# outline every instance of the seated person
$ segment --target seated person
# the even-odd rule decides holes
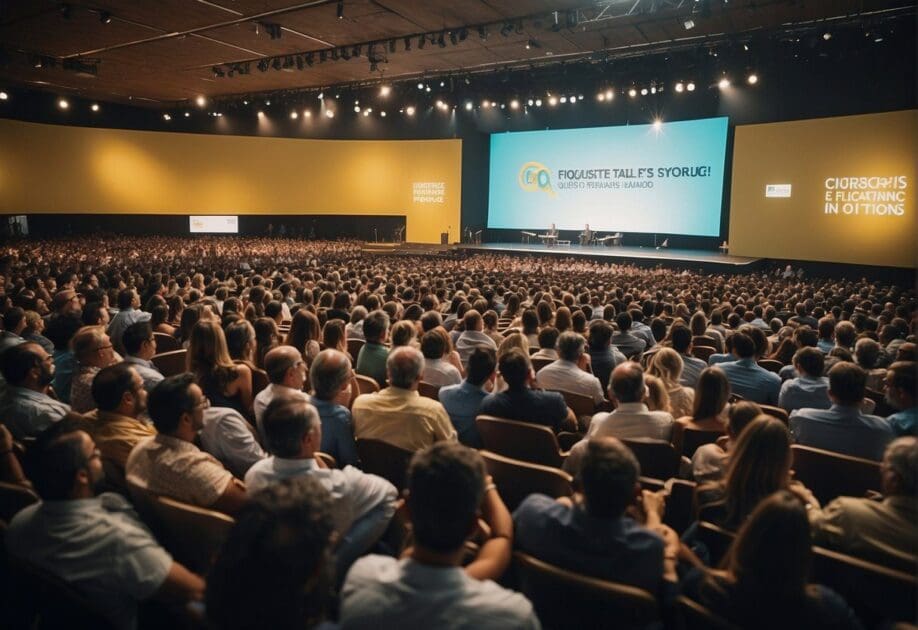
[[[474,349],[479,346],[483,346],[491,348],[496,351],[498,346],[493,339],[484,331],[484,323],[481,315],[476,309],[470,309],[463,315],[464,330],[455,341],[456,350],[459,354],[463,367],[467,364],[469,356]]]
[[[822,376],[825,362],[823,353],[814,347],[804,347],[796,351],[793,358],[793,366],[798,376],[784,381],[780,389],[778,405],[789,412],[802,408],[828,409],[831,405],[828,395],[828,378]]]
[[[118,494],[106,493],[95,496],[95,489],[105,480],[99,451],[88,434],[67,420],[56,425],[40,436],[30,451],[34,456],[30,477],[43,501],[24,508],[13,518],[5,535],[5,545],[9,554],[66,582],[92,603],[117,628],[133,628],[137,626],[137,603],[151,598],[179,603],[203,599],[204,580],[176,562],[157,542],[126,500]]]
[[[71,383],[70,400],[73,411],[80,413],[85,413],[95,408],[95,403],[92,398],[91,389],[93,378],[103,368],[121,361],[120,357],[115,354],[112,343],[103,326],[87,326],[80,329],[72,340],[72,346],[79,368]]]
[[[333,528],[330,494],[319,481],[309,475],[280,481],[254,494],[251,501],[239,514],[208,579],[206,597],[208,621],[218,630],[246,630],[254,628],[317,628],[325,616],[328,593],[333,585],[332,566],[328,559]]]
[[[726,439],[720,438],[717,443],[705,444],[698,447],[692,457],[692,476],[697,483],[718,481],[723,478],[728,460],[728,454],[735,445],[738,438],[743,429],[753,420],[763,413],[759,404],[747,401],[731,404],[728,409],[728,420],[726,428]]]
[[[759,630],[778,628],[857,629],[862,627],[841,596],[825,587],[806,583],[811,554],[810,532],[804,503],[790,491],[782,490],[766,496],[746,519],[726,556],[725,571],[714,571],[698,568],[690,571],[682,581],[682,592],[691,599],[700,603],[738,627]]]
[[[436,328],[422,335],[420,347],[421,351],[424,356],[424,368],[422,374],[422,381],[436,387],[458,384],[462,382],[462,376],[458,369],[443,357],[448,349],[447,333],[441,328]]]
[[[265,410],[274,398],[279,396],[296,397],[308,400],[309,396],[302,391],[306,381],[307,369],[305,361],[300,353],[293,346],[283,345],[271,349],[265,354],[264,361],[265,370],[269,380],[269,385],[255,396],[254,403],[254,414],[259,435],[264,438],[262,427],[262,418]]]
[[[142,379],[135,367],[125,362],[102,368],[95,377],[92,384],[92,396],[97,407],[93,421],[89,425],[89,431],[102,456],[116,465],[123,472],[128,458],[132,450],[137,443],[156,434],[156,430],[146,422],[140,419],[140,415],[147,410],[147,393]]]
[[[599,379],[587,371],[590,360],[589,354],[585,353],[586,342],[583,336],[574,332],[566,331],[560,335],[558,343],[558,360],[542,368],[536,375],[536,381],[540,388],[566,391],[590,397],[596,406],[600,405],[605,399]]]
[[[557,344],[560,334],[557,328],[550,326],[546,326],[539,331],[538,336],[538,342],[539,350],[530,357],[532,359],[548,359],[553,361],[558,359]]]
[[[148,392],[165,377],[150,359],[157,353],[157,346],[150,321],[139,321],[127,327],[122,335],[122,343],[125,349],[124,362],[132,365],[144,381],[144,389]]]
[[[813,531],[813,540],[815,544],[909,573],[914,572],[918,555],[918,510],[918,438],[908,436],[896,439],[886,449],[882,465],[882,501],[853,497],[838,497],[821,509],[811,509],[808,513]]]
[[[10,431],[16,440],[36,436],[54,423],[59,421],[71,411],[70,406],[51,397],[50,386],[55,374],[55,366],[50,355],[39,345],[35,343],[25,342],[6,349],[0,357],[5,384],[0,395],[0,418]]]
[[[612,370],[618,365],[626,361],[626,357],[615,347],[611,345],[611,339],[613,332],[611,325],[606,321],[599,319],[591,322],[589,326],[588,347],[592,372],[599,380],[604,393],[608,391]]]
[[[887,421],[896,435],[915,435],[918,431],[918,397],[916,391],[918,384],[916,377],[916,361],[896,361],[890,366],[884,379],[885,397],[886,402],[896,409],[895,413],[887,417]]]
[[[562,395],[557,392],[534,390],[535,375],[532,369],[529,357],[521,350],[513,348],[498,359],[499,372],[507,385],[507,391],[489,394],[481,403],[480,413],[506,419],[515,420],[548,426],[557,432],[563,430],[577,431],[577,421],[572,411],[568,408]]]
[[[356,465],[359,458],[356,450],[351,413],[347,406],[350,402],[353,372],[349,356],[337,350],[327,349],[320,352],[313,361],[310,371],[310,376],[313,392],[310,401],[319,413],[322,427],[322,440],[319,450],[334,457],[339,466]]]
[[[394,486],[383,478],[363,472],[352,466],[346,466],[342,469],[329,469],[314,455],[321,443],[321,422],[314,407],[302,399],[281,397],[272,402],[265,412],[263,421],[266,446],[273,455],[254,464],[245,475],[247,492],[254,493],[279,481],[294,477],[309,476],[318,479],[331,494],[334,526],[340,538],[336,550],[336,562],[339,576],[343,576],[349,566],[375,543],[385,530],[395,511],[397,492]]]
[[[362,319],[363,327],[362,331],[366,342],[361,348],[358,354],[355,369],[357,374],[364,375],[375,379],[381,389],[386,386],[387,359],[389,351],[385,345],[388,335],[390,320],[388,314],[382,310],[375,310]]]
[[[417,451],[439,441],[456,441],[456,433],[442,404],[429,398],[419,396],[418,390],[425,359],[419,351],[408,346],[393,349],[386,362],[389,386],[376,393],[359,395],[355,400],[352,407],[355,438],[380,440],[406,450]]]
[[[639,481],[640,467],[632,452],[614,437],[591,438],[585,449],[575,482],[578,492],[572,500],[566,496],[556,500],[542,494],[530,494],[513,514],[517,548],[546,562],[578,573],[637,587],[656,594],[664,575],[664,542],[660,535],[643,526],[626,514],[626,508],[642,494]],[[648,515],[648,526],[661,527],[658,513],[652,509]],[[669,580],[676,581],[674,556],[666,570]]]
[[[646,438],[669,441],[672,439],[674,419],[670,413],[665,411],[650,411],[644,401],[646,389],[643,370],[637,362],[628,361],[616,367],[612,374],[611,383],[611,392],[618,405],[613,412],[601,412],[593,416],[589,429],[589,438],[612,436],[621,439]]]
[[[146,489],[153,494],[160,494],[194,505],[232,514],[242,508],[247,499],[245,491],[230,472],[213,456],[199,449],[194,443],[197,433],[204,427],[204,410],[209,407],[209,401],[203,394],[190,372],[164,378],[148,396],[148,412],[158,432],[156,436],[141,441],[135,446],[127,460],[125,469],[127,481]]]
[[[611,344],[627,357],[632,357],[642,354],[647,345],[645,340],[631,333],[630,329],[633,321],[629,312],[625,310],[619,313],[615,319],[618,330],[611,338]]]
[[[781,381],[779,376],[757,365],[756,358],[756,345],[754,339],[748,326],[744,326],[732,336],[732,351],[734,360],[720,363],[719,366],[726,374],[731,386],[731,390],[746,399],[760,404],[777,405]]]
[[[503,574],[510,562],[513,536],[512,520],[493,483],[486,475],[483,461],[475,451],[454,443],[440,443],[415,454],[408,471],[407,504],[414,535],[414,545],[401,560],[386,556],[372,555],[360,559],[352,567],[341,590],[341,629],[357,629],[443,627],[535,629],[540,627],[530,602],[522,595],[507,590],[492,581]],[[475,559],[463,569],[460,564],[466,553],[465,543],[477,529],[478,512],[490,527],[491,537],[480,547]]]
[[[494,351],[484,346],[474,349],[468,360],[467,378],[461,384],[444,387],[439,390],[438,396],[441,403],[449,415],[451,421],[457,432],[460,443],[473,448],[481,448],[483,445],[474,420],[479,413],[481,403],[488,394],[488,389],[493,389],[496,381],[496,356]]]
[[[829,395],[832,405],[829,409],[802,408],[790,413],[789,425],[796,443],[853,456],[880,461],[887,445],[894,437],[892,429],[886,419],[863,413],[861,407],[865,392],[866,372],[854,363],[839,362],[829,370]]]

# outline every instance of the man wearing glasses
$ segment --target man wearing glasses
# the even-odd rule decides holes
[[[7,426],[15,439],[20,440],[27,437],[33,437],[63,418],[71,410],[70,406],[53,398],[49,394],[55,367],[51,357],[40,345],[27,342],[7,349],[0,357],[0,367],[7,384],[6,390],[0,400],[0,417]]]

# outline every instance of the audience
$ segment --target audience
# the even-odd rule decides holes
[[[120,361],[121,357],[116,355],[111,341],[102,326],[87,326],[80,329],[74,337],[71,343],[79,368],[71,383],[70,399],[72,408],[75,412],[84,413],[96,408],[91,393],[92,380],[101,369]]]
[[[782,383],[779,395],[778,405],[789,412],[804,408],[827,409],[832,405],[828,395],[829,383],[828,378],[823,376],[825,361],[823,353],[816,348],[804,347],[796,351],[793,357],[793,367],[798,377],[786,380]]]
[[[355,369],[358,374],[368,376],[375,379],[381,388],[386,387],[386,379],[388,350],[384,344],[387,340],[390,321],[389,315],[385,311],[375,310],[366,315],[363,321],[363,334],[366,342],[358,354]]]
[[[496,355],[494,350],[483,345],[474,349],[468,358],[467,377],[461,384],[442,387],[438,393],[439,400],[448,414],[453,425],[457,432],[459,442],[473,448],[479,448],[483,446],[475,421],[480,411],[482,401],[488,396],[489,390],[493,390],[496,382]]]
[[[628,361],[616,367],[612,374],[610,389],[617,405],[613,412],[601,412],[593,416],[589,429],[590,439],[609,436],[624,439],[646,438],[668,441],[672,440],[674,419],[671,413],[664,411],[650,411],[644,401],[646,390],[643,370],[637,362]]]
[[[895,435],[915,435],[918,431],[918,397],[916,393],[918,382],[918,374],[915,361],[896,361],[889,367],[883,382],[885,393],[885,401],[898,411],[889,416],[887,419]]]
[[[746,399],[760,404],[777,405],[781,383],[779,376],[757,365],[757,350],[754,334],[755,328],[745,326],[731,336],[734,360],[720,363],[719,367],[725,372],[730,383],[732,391]]]
[[[264,439],[263,418],[265,410],[276,397],[297,397],[308,401],[308,395],[303,392],[307,377],[306,363],[301,354],[293,346],[283,345],[272,349],[265,356],[264,363],[269,382],[268,386],[256,395],[254,401],[254,414],[259,435]]]
[[[339,466],[358,465],[358,455],[356,449],[351,413],[348,408],[355,388],[350,359],[342,351],[327,349],[320,352],[313,361],[309,375],[311,380],[313,394],[309,399],[319,414],[321,423],[321,442],[319,450],[335,458]]]
[[[157,345],[150,322],[146,321],[139,321],[127,327],[122,334],[122,343],[125,349],[124,362],[132,365],[142,379],[144,387],[148,392],[165,377],[150,359],[157,353]]]
[[[156,434],[156,430],[146,422],[139,418],[147,410],[147,395],[142,379],[136,369],[125,361],[102,369],[96,375],[92,383],[91,393],[97,409],[92,420],[88,425],[89,431],[103,458],[110,461],[119,468],[123,474],[128,457],[137,443]]]
[[[589,397],[593,400],[594,405],[600,405],[605,399],[601,384],[598,378],[587,371],[590,364],[590,355],[585,352],[586,341],[582,335],[571,331],[566,331],[560,335],[558,342],[558,360],[542,368],[536,375],[536,381],[539,387],[545,389],[565,391]]]
[[[55,368],[52,358],[40,345],[26,342],[10,347],[0,355],[0,361],[5,382],[0,399],[0,417],[15,439],[19,440],[36,436],[69,413],[72,407],[49,396],[51,382],[54,376]]]

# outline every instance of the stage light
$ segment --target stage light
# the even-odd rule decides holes
[[[243,100],[243,104],[246,105],[250,104],[249,103],[249,101],[247,100]]]
[[[695,22],[691,19],[687,19],[682,23],[686,31],[693,29],[695,26]]]
[[[662,120],[660,119],[655,119],[653,122],[653,126],[655,130],[660,130],[662,126]]]
[[[372,107],[367,107],[365,111],[367,111],[371,113],[372,113],[373,110]]]
[[[206,99],[203,95],[196,97],[196,102],[197,106],[202,108],[206,106]]]
[[[9,96],[7,92],[4,91],[0,91],[0,100],[4,100],[2,101],[8,100]]]
[[[656,86],[651,86],[650,91],[651,94],[656,94],[657,90]]]
[[[111,14],[105,11],[99,11],[99,18],[101,23],[106,24],[110,24],[112,20]]]
[[[578,100],[584,100],[584,96],[581,94],[580,93],[577,97]]]
[[[436,102],[436,106],[439,108],[442,108],[444,104],[443,101],[438,99]]]
[[[724,77],[720,79],[718,83],[718,87],[722,90],[724,90],[730,87],[730,80],[725,77]]]
[[[354,103],[355,105],[359,105],[359,99],[355,99]]]
[[[409,106],[405,109],[405,113],[409,116],[414,116],[415,112],[416,111],[414,106]]]
[[[635,88],[631,88],[628,92],[629,96],[633,98],[637,96],[637,91]]]
[[[440,85],[441,89],[443,87],[445,87],[445,81],[441,80],[439,85]]]
[[[605,100],[605,94],[600,92],[600,93],[597,94],[597,100],[601,102]]]
[[[354,106],[354,110],[356,113],[360,113],[361,109],[358,104]]]
[[[381,111],[380,114],[381,117],[386,117],[387,115],[386,111]]]
[[[290,112],[290,118],[296,120],[294,119],[298,119],[299,115],[297,111],[294,110]]]
[[[311,110],[307,109],[303,111],[303,114],[304,118],[311,118],[312,115]]]
[[[548,100],[548,105],[553,106],[557,105],[558,101],[557,97],[553,96],[550,96]]]
[[[610,101],[614,99],[614,91],[611,89],[607,89],[605,95],[607,101]]]
[[[495,101],[491,101],[491,107],[493,108],[497,107],[497,103]]]
[[[540,99],[536,99],[535,102],[535,106],[537,107],[541,107],[542,105],[542,100]]]
[[[482,107],[486,109],[490,107],[490,103],[488,100],[484,100],[482,103]]]
[[[419,82],[417,85],[417,87],[419,90],[423,90],[425,86],[423,82]]]
[[[190,112],[186,112],[188,111],[184,112],[184,116],[187,118],[190,117]]]
[[[58,102],[58,107],[63,110],[67,110],[69,107],[69,102],[65,99],[61,98]]]
[[[335,115],[333,110],[329,109],[327,109],[325,114],[327,118],[334,118]]]
[[[473,108],[473,103],[470,101],[466,101],[464,106],[467,111],[471,111]]]
[[[257,113],[258,118],[260,119],[264,118],[265,115],[263,111],[259,110]]]
[[[822,37],[825,41],[829,41],[832,37],[832,34],[829,32],[825,32]]]
[[[426,86],[425,88],[425,92],[429,93],[431,92],[431,88],[430,86]]]
[[[100,110],[100,106],[96,103],[93,103],[90,107],[91,111],[93,112],[97,112]]]
[[[365,117],[369,116],[370,112],[370,110],[365,110],[364,109],[363,114]]]
[[[750,74],[747,78],[747,82],[751,85],[753,85],[757,84],[758,80],[758,79],[757,75],[753,73],[754,74]]]
[[[502,104],[501,102],[500,107],[502,110],[506,108],[506,106],[503,102]]]
[[[266,106],[270,106],[271,105],[271,101],[270,100],[266,100],[265,103]]]
[[[385,97],[389,96],[391,90],[390,86],[386,85],[384,85],[380,87],[380,96]]]
[[[340,20],[344,18],[344,4],[343,0],[338,0],[336,12],[337,18],[338,19]]]
[[[171,118],[170,114],[166,113],[167,114],[163,114],[163,119],[168,122],[169,120],[170,122]]]
[[[567,97],[565,96],[561,96],[560,98],[560,102],[563,104],[567,102]]]
[[[695,85],[693,82],[689,82],[686,86],[687,91],[692,92],[695,90]]]
[[[677,82],[674,87],[675,91],[681,94],[684,90],[684,84],[681,82]]]
[[[640,92],[641,96],[645,96],[649,93],[648,92],[647,88],[642,88]]]

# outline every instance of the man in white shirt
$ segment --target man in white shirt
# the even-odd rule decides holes
[[[530,359],[548,359],[554,361],[559,358],[556,347],[558,342],[559,332],[554,326],[546,326],[539,331],[538,336],[539,350],[530,357]]]
[[[643,401],[646,390],[643,370],[638,363],[629,361],[618,366],[613,370],[610,388],[618,404],[617,408],[611,413],[599,413],[594,416],[589,427],[589,437],[613,436],[622,439],[647,438],[671,441],[674,420],[670,413],[663,411],[650,411]]]
[[[605,399],[599,379],[585,370],[589,363],[589,355],[585,354],[585,339],[577,333],[568,331],[561,334],[558,344],[559,360],[542,368],[536,375],[537,384],[543,389],[558,390],[566,391],[591,397],[596,405],[601,404]]]
[[[456,367],[443,357],[447,350],[446,334],[440,329],[435,329],[425,333],[421,340],[420,348],[425,360],[422,375],[423,382],[439,387],[458,384],[462,382],[462,375]]]
[[[467,363],[469,357],[474,349],[479,346],[484,346],[492,349],[496,351],[497,347],[496,343],[490,336],[483,332],[484,329],[483,320],[480,313],[473,309],[471,309],[465,313],[463,320],[464,326],[464,330],[459,336],[455,343],[456,349],[459,354],[464,367]]]
[[[307,370],[305,362],[299,352],[291,346],[282,345],[270,350],[265,356],[264,364],[270,383],[267,387],[256,395],[253,403],[257,429],[260,436],[264,441],[264,433],[262,427],[262,419],[266,408],[277,396],[283,396],[299,398],[308,402],[309,396],[302,390],[306,380]]]
[[[343,576],[350,565],[376,542],[385,530],[394,513],[397,491],[391,483],[381,477],[364,473],[350,465],[342,469],[329,469],[314,456],[321,443],[321,421],[315,408],[305,400],[281,397],[273,401],[264,413],[263,422],[267,448],[273,455],[254,464],[245,475],[247,490],[252,493],[281,480],[304,475],[315,476],[332,495],[332,516],[340,538],[336,551],[338,575]]]
[[[145,390],[149,392],[165,377],[151,360],[157,351],[156,339],[153,334],[152,326],[149,321],[139,321],[127,327],[122,334],[122,344],[125,350],[124,362],[130,364],[142,378]]]

